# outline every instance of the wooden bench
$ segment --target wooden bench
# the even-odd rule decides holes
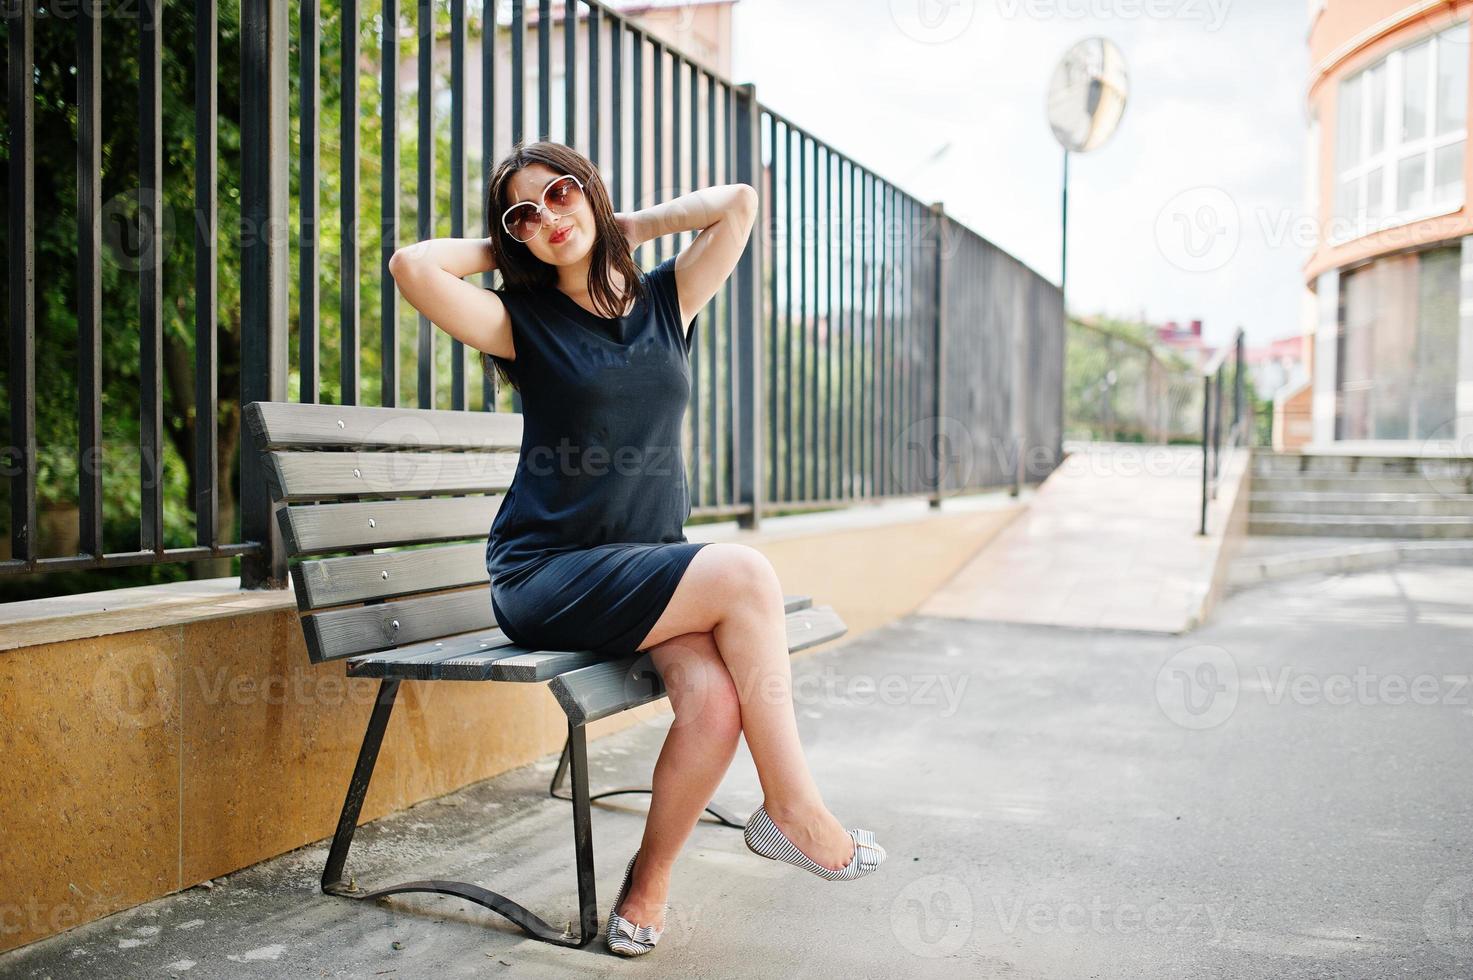
[[[491,522],[515,471],[523,435],[520,414],[254,402],[244,408],[245,424],[264,460],[274,508],[285,545],[307,649],[312,663],[345,660],[347,677],[380,678],[380,685],[323,873],[323,893],[362,900],[409,891],[454,895],[493,910],[536,939],[582,948],[598,933],[590,800],[623,793],[649,793],[649,787],[627,787],[589,794],[585,724],[664,697],[666,690],[647,652],[612,660],[584,651],[530,649],[513,644],[498,627],[492,612],[485,552]],[[567,717],[567,737],[548,792],[572,803],[579,903],[578,931],[556,929],[520,904],[476,884],[432,878],[365,890],[343,877],[347,855],[399,687],[405,682],[458,681],[546,682]],[[804,649],[845,634],[846,626],[829,606],[814,606],[807,596],[785,595],[789,651]],[[706,809],[723,824],[741,829],[745,824],[713,804]],[[559,792],[571,776],[571,794]]]

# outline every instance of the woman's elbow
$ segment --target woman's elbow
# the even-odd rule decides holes
[[[422,250],[418,243],[398,247],[391,255],[387,265],[387,269],[390,275],[397,280],[401,281],[409,277],[414,271],[416,267],[417,253]]]

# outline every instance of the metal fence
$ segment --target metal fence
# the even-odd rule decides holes
[[[1146,341],[1073,319],[1068,324],[1068,364],[1066,372],[1067,433],[1070,439],[1093,441],[1123,441],[1163,444],[1200,439],[1202,385],[1198,374],[1187,361],[1160,351]]]
[[[406,241],[471,234],[472,180],[521,139],[555,138],[585,152],[606,177],[616,209],[635,210],[713,183],[745,182],[759,188],[762,209],[751,241],[732,277],[695,322],[686,462],[695,516],[733,516],[750,528],[764,515],[902,495],[929,496],[1042,480],[1061,459],[1064,324],[1060,290],[932,205],[920,201],[758,101],[753,85],[737,85],[654,35],[653,29],[595,1],[489,3],[470,17],[463,0],[383,1],[381,16],[363,17],[356,2],[241,0],[239,24],[222,25],[210,0],[187,11],[143,0],[138,16],[138,352],[139,546],[108,552],[102,534],[102,286],[98,269],[102,216],[102,18],[80,17],[66,23],[76,60],[77,162],[76,398],[80,544],[75,555],[41,556],[37,550],[36,231],[36,165],[35,6],[4,0],[8,86],[8,396],[11,553],[0,574],[240,556],[246,586],[285,586],[286,566],[258,458],[242,456],[236,496],[220,453],[239,451],[239,406],[254,400],[316,400],[490,411],[520,408],[515,392],[498,393],[469,350],[402,306],[386,264]],[[165,171],[177,158],[163,142],[166,93],[162,65],[185,57],[194,63],[194,152],[176,177],[193,177],[193,262],[182,277],[167,278]],[[239,124],[239,269],[228,269],[216,246],[221,122]],[[194,540],[165,540],[165,455],[184,455]],[[164,285],[189,279],[197,302],[187,322],[188,357],[168,360]],[[238,356],[221,342],[220,295],[233,276],[239,284]],[[414,229],[402,227],[404,151],[413,150]],[[415,65],[414,127],[402,122],[401,67]],[[217,44],[223,29],[239,30],[239,65],[227,69]],[[643,246],[644,266],[688,244],[689,234]],[[239,96],[223,119],[215,91],[238,67]],[[360,69],[377,70],[378,103],[360,106]],[[221,514],[221,491],[239,499],[238,541]],[[165,398],[186,417],[163,425]],[[289,138],[293,113],[300,122],[300,147]],[[161,17],[193,19],[184,33]],[[417,329],[406,349],[405,316]]]

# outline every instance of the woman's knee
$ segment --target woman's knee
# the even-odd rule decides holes
[[[723,592],[729,601],[755,600],[761,602],[769,602],[774,599],[781,600],[782,591],[775,569],[765,554],[750,545],[727,542],[717,542],[705,546],[710,549],[716,549],[714,566],[715,586]]]

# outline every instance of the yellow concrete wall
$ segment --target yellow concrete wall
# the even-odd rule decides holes
[[[331,834],[374,698],[377,682],[346,678],[340,665],[309,665],[295,609],[289,608],[0,650],[0,822],[5,842],[0,868],[0,952],[325,838]],[[544,684],[405,683],[363,811],[365,821],[525,764],[561,748],[566,721]],[[837,609],[851,629],[838,645],[909,612],[1017,514],[1017,506],[998,510],[945,512],[910,521],[799,536],[739,537],[769,555],[787,592],[808,594]],[[590,725],[592,739],[669,709],[663,702]]]

